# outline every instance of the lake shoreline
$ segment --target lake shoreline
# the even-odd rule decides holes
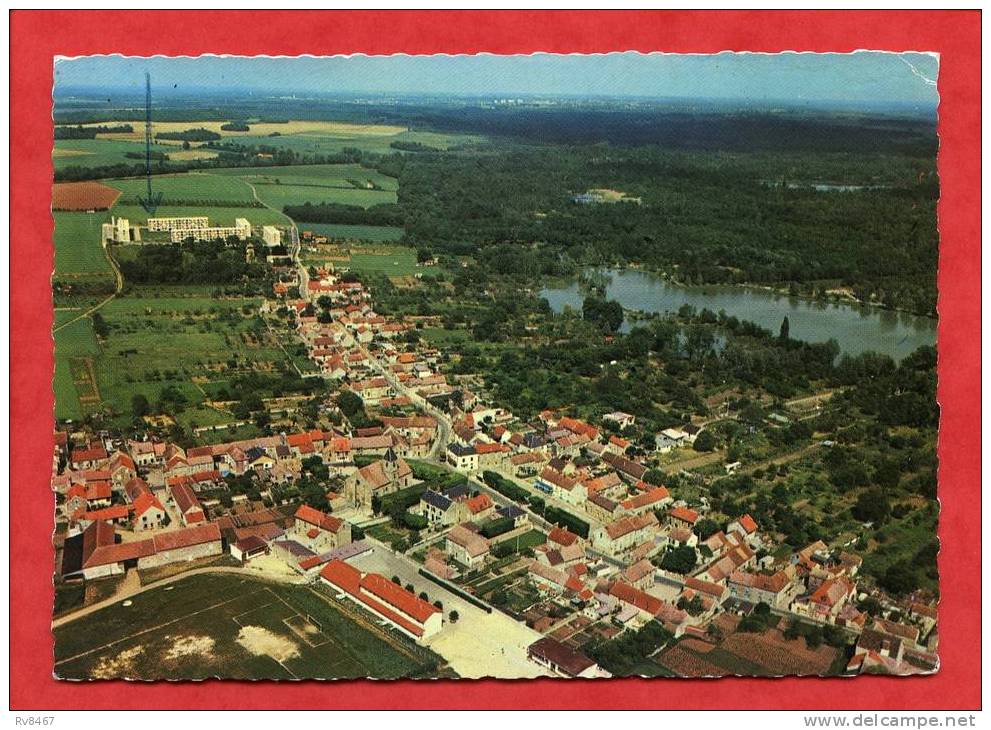
[[[750,284],[724,284],[688,285],[677,281],[665,273],[642,267],[602,267],[595,269],[607,277],[606,296],[619,302],[626,312],[642,312],[644,321],[650,319],[650,315],[674,312],[686,304],[718,313],[722,309],[730,316],[749,321],[773,332],[777,330],[785,316],[789,317],[793,337],[811,342],[821,342],[836,338],[844,352],[855,354],[871,350],[887,354],[898,361],[919,346],[935,344],[938,322],[937,318],[860,302],[837,299],[826,300],[797,296],[766,286]],[[579,310],[588,292],[578,275],[571,277],[556,277],[546,280],[536,294],[547,299],[554,310],[560,312],[566,305]],[[642,318],[627,317],[628,323]]]

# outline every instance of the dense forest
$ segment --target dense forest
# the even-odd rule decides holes
[[[574,272],[582,265],[639,263],[687,284],[762,284],[793,295],[823,298],[828,293],[922,314],[935,315],[937,250],[936,209],[940,188],[935,169],[936,133],[933,119],[818,111],[759,112],[686,110],[657,103],[568,103],[501,108],[479,102],[362,106],[343,100],[314,100],[277,108],[262,98],[227,109],[201,105],[160,111],[161,119],[249,119],[253,114],[395,123],[418,129],[485,134],[486,140],[440,152],[420,143],[393,142],[385,155],[346,149],[332,154],[308,155],[271,145],[245,144],[197,128],[171,134],[176,139],[210,138],[205,147],[221,155],[217,160],[180,162],[154,161],[153,173],[224,166],[359,163],[400,179],[398,205],[361,210],[335,205],[293,206],[285,211],[298,221],[403,226],[406,244],[441,255],[468,257],[498,273],[528,278]],[[68,166],[56,172],[59,181],[142,174],[140,165],[92,169]],[[57,110],[59,121],[89,120],[84,110]],[[611,202],[584,195],[590,190],[607,191],[626,202]]]
[[[408,243],[455,255],[474,255],[494,245],[536,250],[545,245],[547,256],[564,256],[583,265],[634,262],[665,270],[685,283],[754,283],[771,285],[805,295],[844,286],[857,298],[928,315],[934,313],[937,246],[936,215],[938,188],[931,159],[838,155],[749,155],[671,152],[652,147],[624,148],[598,146],[514,146],[485,154],[425,154],[401,160],[399,205],[404,208]],[[575,195],[590,189],[616,190],[639,202],[575,203]],[[812,183],[863,185],[864,189],[818,189]]]
[[[80,125],[76,126],[56,126],[54,132],[54,139],[58,140],[63,139],[95,139],[98,134],[129,133],[133,132],[133,128],[130,124],[109,126],[103,125],[98,126],[84,127]]]
[[[124,259],[119,262],[121,271],[126,281],[133,284],[167,284],[171,283],[194,284],[238,284],[243,282],[255,289],[262,291],[261,283],[271,277],[271,270],[261,262],[245,262],[245,249],[247,244],[232,237],[225,246],[213,242],[188,242],[181,244],[144,245],[138,248],[134,258]]]

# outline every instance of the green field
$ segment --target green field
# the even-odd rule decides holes
[[[313,165],[246,167],[211,170],[212,175],[242,178],[253,184],[275,183],[349,188],[364,187],[369,183],[384,190],[398,190],[398,181],[373,169],[363,167],[357,164],[319,164]]]
[[[368,208],[376,205],[395,203],[397,199],[395,190],[372,190],[314,185],[309,185],[253,183],[259,198],[267,204],[281,211],[286,205],[300,205],[307,202],[314,203],[333,203]]]
[[[187,400],[178,420],[186,427],[222,424],[235,420],[231,414],[200,405],[229,384],[232,376],[247,372],[278,373],[288,362],[285,353],[264,329],[259,329],[254,315],[260,300],[252,297],[212,298],[207,287],[178,287],[171,289],[145,287],[110,301],[99,311],[111,330],[102,345],[97,344],[89,317],[56,332],[56,415],[61,418],[77,418],[97,410],[112,409],[125,422],[130,422],[133,395],[143,394],[155,408],[164,387],[175,386]],[[78,311],[59,311],[56,324],[78,315]]]
[[[119,603],[55,629],[55,674],[61,678],[81,679],[123,677],[138,679],[200,679],[217,676],[233,679],[390,678],[431,675],[440,662],[436,655],[389,630],[383,629],[358,609],[339,603],[320,587],[285,586],[234,575],[217,574],[193,576],[174,584],[135,595],[129,607]]]
[[[298,134],[284,134],[277,137],[253,135],[240,136],[235,140],[240,144],[264,146],[293,151],[299,154],[326,155],[338,153],[347,148],[355,148],[369,153],[388,154],[398,152],[389,145],[395,141],[418,142],[439,149],[446,149],[455,145],[477,142],[483,138],[474,136],[416,131],[408,131],[393,135],[359,135],[302,133]]]
[[[232,177],[190,173],[173,175],[156,175],[153,179],[153,191],[163,193],[163,205],[167,206],[171,203],[185,204],[189,201],[241,203],[245,207],[250,206],[254,199],[250,187],[242,181]],[[138,197],[146,195],[146,180],[140,178],[107,180],[103,182],[121,191],[122,195],[118,203],[124,205],[134,205],[138,203]]]
[[[90,318],[83,318],[65,327],[54,334],[55,348],[55,370],[53,383],[55,394],[55,414],[58,419],[70,419],[77,420],[83,417],[89,411],[80,401],[80,395],[86,396],[89,389],[85,386],[81,365],[88,359],[95,359],[98,355],[99,349]],[[58,325],[78,316],[78,312],[71,311],[56,312],[55,324]],[[77,376],[80,383],[78,389],[76,384]]]
[[[119,164],[138,165],[144,164],[145,143],[128,140],[87,139],[79,140],[58,140],[54,142],[53,162],[56,171],[70,166],[89,167],[96,167]],[[151,147],[153,152],[174,152],[176,148],[156,144]],[[124,155],[128,152],[140,154],[142,158],[129,158]]]
[[[398,227],[338,224],[327,224],[299,223],[298,229],[311,231],[317,235],[323,235],[333,240],[356,240],[378,242],[396,241],[404,235],[404,230]]]
[[[64,280],[84,280],[103,279],[112,280],[112,270],[101,245],[101,224],[109,220],[109,216],[106,212],[92,213],[54,211],[55,276]]]
[[[154,404],[165,386],[175,385],[187,399],[187,408],[179,418],[187,424],[210,425],[231,421],[233,417],[213,411],[198,413],[194,407],[227,381],[232,374],[257,369],[273,373],[287,359],[276,343],[256,338],[251,331],[253,320],[244,311],[254,312],[260,301],[252,298],[216,299],[205,296],[180,297],[148,296],[142,293],[138,296],[118,297],[100,310],[111,329],[100,357],[96,360],[95,370],[103,401],[119,412],[129,413],[134,394],[142,393]]]
[[[286,219],[281,213],[262,207],[245,207],[179,206],[163,205],[156,210],[154,217],[207,216],[211,225],[233,225],[235,218],[244,217],[254,226],[270,224],[275,225],[286,225]],[[129,219],[131,223],[145,225],[149,215],[140,205],[118,205],[113,206],[112,214]]]
[[[375,252],[362,252],[362,247],[356,247],[352,249],[349,266],[351,270],[358,272],[381,273],[391,276],[408,276],[418,272],[419,268],[417,264],[415,251],[411,248],[396,246],[375,246]]]

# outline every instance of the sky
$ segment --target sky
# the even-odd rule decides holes
[[[56,91],[72,87],[143,90],[145,71],[151,72],[153,87],[189,92],[224,89],[230,92],[320,94],[412,94],[475,96],[505,95],[546,96],[744,99],[754,102],[780,100],[827,102],[832,101],[909,104],[936,107],[938,58],[931,54],[868,52],[845,54],[784,53],[780,54],[723,53],[710,55],[650,54],[629,52],[591,55],[516,55],[295,57],[291,58],[203,56],[181,58],[101,56],[57,60],[55,69]]]

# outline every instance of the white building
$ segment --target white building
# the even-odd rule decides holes
[[[266,225],[262,227],[262,238],[266,245],[270,247],[276,247],[282,245],[282,231],[274,226]]]
[[[214,241],[218,239],[225,240],[230,237],[235,237],[241,240],[245,240],[251,236],[252,228],[248,220],[243,218],[236,218],[234,226],[224,226],[193,228],[189,229],[183,228],[171,228],[171,239],[173,243],[179,243],[189,239],[196,241]]]
[[[104,243],[109,242],[126,243],[131,241],[131,230],[129,220],[125,218],[112,217],[111,222],[102,224],[101,229],[101,236]]]
[[[202,216],[195,217],[148,218],[147,225],[149,231],[187,231],[206,228],[210,227],[208,217]]]

